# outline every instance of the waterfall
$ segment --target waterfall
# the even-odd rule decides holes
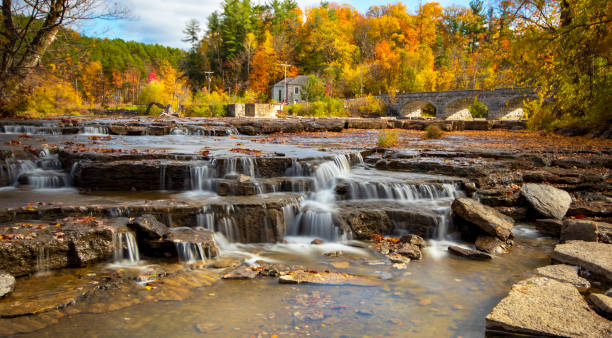
[[[60,135],[62,132],[58,125],[54,124],[43,124],[42,126],[26,125],[4,125],[3,129],[5,134],[16,134],[39,135]]]
[[[195,263],[198,259],[202,262],[206,262],[206,259],[210,259],[207,250],[204,249],[201,243],[177,242],[175,242],[176,247],[179,260],[180,263],[191,264]]]
[[[456,185],[446,183],[442,184],[428,183],[416,185],[412,184],[387,183],[371,182],[352,182],[348,184],[348,194],[347,199],[352,200],[375,199],[384,199],[409,201],[414,200],[431,200],[443,198],[456,198],[458,195],[458,189]]]
[[[212,162],[199,166],[190,168],[190,186],[191,190],[204,191],[215,191],[214,183],[214,179],[217,175],[216,161],[213,160]]]
[[[305,171],[301,163],[295,159],[292,159],[292,165],[286,169],[285,175],[287,176],[294,177],[298,177],[305,176]]]
[[[200,213],[196,215],[196,222],[198,227],[201,227],[216,233],[220,233],[231,242],[236,242],[240,240],[240,233],[239,229],[232,218],[232,214],[234,213],[234,209],[233,205],[229,204],[225,207],[224,213],[222,215],[218,215],[211,211],[208,206],[204,207]]]
[[[131,232],[124,229],[113,233],[114,263],[128,263],[132,265],[139,263],[140,259],[139,252],[137,244],[136,239],[132,232]]]
[[[331,161],[321,163],[314,172],[315,191],[307,196],[299,205],[297,215],[293,216],[286,214],[285,215],[291,223],[287,223],[287,235],[292,236],[309,236],[331,241],[336,241],[342,239],[343,235],[340,229],[333,224],[333,215],[335,208],[335,194],[334,189],[336,184],[337,178],[347,176],[350,172],[350,155],[338,155]]]
[[[100,126],[83,126],[79,132],[79,134],[87,136],[104,135],[110,135],[109,128]]]
[[[48,248],[42,246],[38,248],[38,252],[37,256],[36,267],[37,272],[44,272],[49,270],[50,268],[50,259],[49,252]]]

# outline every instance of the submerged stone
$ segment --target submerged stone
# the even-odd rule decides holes
[[[279,277],[279,283],[284,284],[298,284],[305,283],[327,285],[343,285],[366,286],[375,286],[380,285],[380,280],[376,279],[356,276],[344,273],[334,272],[299,271],[298,270]]]
[[[508,295],[498,303],[492,311],[486,317],[486,327],[489,332],[534,335],[538,336],[589,337],[608,337],[612,335],[612,323],[601,317],[591,310],[578,291],[573,285],[542,277],[534,277],[515,284]]]
[[[247,266],[243,265],[226,274],[221,278],[226,279],[252,279],[258,276],[259,272],[254,270]]]

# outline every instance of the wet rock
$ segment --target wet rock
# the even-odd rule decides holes
[[[547,218],[562,219],[568,210],[572,201],[571,197],[567,192],[548,185],[540,184],[525,184],[521,189],[520,194],[537,213]]]
[[[536,277],[519,282],[513,286],[508,296],[500,301],[486,318],[486,329],[492,332],[533,335],[540,336],[603,337],[612,335],[612,326],[609,321],[599,316],[593,311],[588,306],[576,288],[570,284],[543,277]]]
[[[216,269],[232,267],[240,265],[240,260],[234,258],[228,257],[219,257],[213,261],[209,266]]]
[[[572,202],[566,216],[576,216],[580,215],[588,217],[597,217],[608,218],[612,217],[612,201],[589,201],[581,200]]]
[[[295,284],[306,283],[326,285],[344,285],[367,286],[375,286],[380,285],[380,280],[369,278],[356,276],[344,273],[332,272],[301,271],[300,271],[295,271],[279,277],[279,283],[284,284]]]
[[[564,244],[559,244],[555,246],[552,256],[552,261],[577,266],[592,273],[595,279],[599,279],[607,283],[612,283],[612,244],[594,242],[578,241],[570,241]]]
[[[407,257],[400,254],[394,253],[390,253],[392,254],[387,254],[386,257],[393,263],[406,264],[410,262],[412,260],[411,259]]]
[[[247,182],[251,180],[251,177],[246,175],[240,174],[237,179],[238,182],[241,183]]]
[[[415,234],[422,237],[430,235],[437,229],[438,221],[439,216],[426,210],[414,209],[407,209],[404,203],[389,201],[342,201],[338,203],[338,211],[334,215],[333,220],[335,225],[343,229],[348,228],[352,231],[356,239],[362,240],[366,240],[375,234],[388,234],[396,230],[401,232]]]
[[[476,249],[483,251],[490,254],[501,254],[506,252],[509,246],[506,242],[502,241],[498,238],[493,236],[481,235],[476,239],[475,244]]]
[[[404,243],[395,251],[399,254],[407,257],[413,260],[418,260],[422,259],[422,254],[420,248],[416,245],[408,243]]]
[[[341,251],[329,251],[331,252],[327,252],[323,253],[324,256],[331,257],[338,257],[343,255],[343,252]]]
[[[323,244],[323,241],[320,239],[314,239],[310,244],[314,245],[318,245]]]
[[[152,214],[146,214],[142,216],[135,219],[128,224],[128,227],[134,231],[138,239],[149,240],[158,240],[163,237],[169,232],[168,227],[164,224],[158,221]]]
[[[493,208],[482,204],[475,200],[468,198],[458,198],[453,202],[452,207],[453,213],[465,221],[476,226],[486,233],[496,236],[505,241],[511,236],[514,222],[511,218],[499,212]]]
[[[544,234],[556,237],[560,237],[561,233],[561,229],[563,228],[563,221],[555,219],[537,219],[534,223],[538,231]]]
[[[612,319],[612,297],[607,296],[603,294],[598,294],[594,293],[590,294],[588,299],[594,307],[596,311],[606,318]]]
[[[400,242],[405,243],[407,243],[418,246],[419,248],[423,248],[425,245],[425,240],[420,236],[412,234],[408,234],[410,235],[405,235],[400,238]]]
[[[345,269],[349,268],[350,264],[348,261],[343,261],[339,262],[332,262],[328,264],[332,265],[334,268],[339,269]]]
[[[589,281],[579,276],[577,267],[569,265],[563,264],[557,264],[538,268],[536,270],[537,275],[544,277],[550,278],[562,282],[573,284],[580,292],[588,290],[591,286]]]
[[[218,249],[213,238],[213,232],[209,230],[198,228],[191,228],[184,227],[180,228],[171,228],[169,232],[164,237],[163,242],[174,245],[174,250],[180,250],[176,244],[186,243],[184,244],[192,244],[201,247],[206,257],[200,257],[201,259],[212,258],[216,257],[218,253]],[[178,256],[180,257],[181,253],[177,251]]]
[[[561,241],[577,240],[586,241],[593,241],[612,244],[612,224],[587,220],[569,219],[563,220],[563,225],[560,237]]]
[[[106,225],[103,221],[91,218],[77,220],[64,220],[60,226],[40,224],[21,223],[25,226],[14,227],[8,226],[0,228],[0,232],[5,239],[0,247],[0,269],[5,271],[15,276],[21,276],[31,274],[40,270],[53,269],[68,267],[79,267],[106,260],[113,255],[113,231],[111,227]]]
[[[0,271],[0,298],[1,298],[10,293],[14,290],[15,284],[15,278],[11,275],[3,271]]]
[[[453,245],[452,245],[448,247],[448,252],[457,256],[459,256],[475,260],[487,260],[492,259],[492,256],[488,253],[472,249],[465,248]]]
[[[247,266],[243,265],[236,269],[226,274],[221,278],[226,279],[252,279],[258,276],[259,272],[254,270]]]

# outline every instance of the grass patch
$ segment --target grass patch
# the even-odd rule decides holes
[[[381,148],[385,148],[396,147],[399,143],[399,136],[397,132],[393,131],[381,131],[378,135],[377,146]]]
[[[443,132],[439,126],[435,125],[431,124],[433,125],[428,125],[425,129],[426,133],[425,134],[425,138],[428,139],[438,139],[442,137],[443,133]]]

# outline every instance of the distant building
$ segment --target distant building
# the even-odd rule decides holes
[[[308,81],[308,76],[301,75],[296,77],[291,78],[287,78],[287,91],[288,89],[287,103],[289,104],[302,102],[302,90],[303,92],[302,86]],[[285,92],[285,80],[283,79],[274,85],[272,89],[272,99],[278,102],[282,102],[286,99]]]

